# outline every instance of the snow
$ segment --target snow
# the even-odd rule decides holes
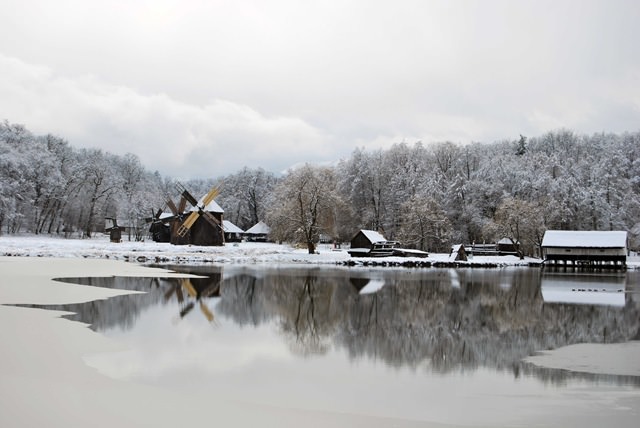
[[[606,248],[626,248],[627,242],[627,232],[623,231],[570,231],[548,230],[545,234],[542,243],[542,247],[572,247],[585,248],[589,247]]]
[[[246,231],[245,233],[250,234],[268,234],[270,231],[270,227],[260,220],[259,222]]]
[[[370,230],[364,230],[364,229],[360,231],[367,237],[371,243],[381,242],[386,241],[386,239],[383,235],[376,231]]]
[[[231,233],[244,233],[244,231],[234,224],[228,220],[223,220],[223,226],[224,232]]]
[[[359,291],[359,294],[372,294],[376,292],[382,288],[385,284],[385,281],[381,279],[372,279],[366,286]]]
[[[224,213],[224,210],[220,207],[221,206],[214,201],[216,200],[212,200],[203,210],[208,212],[223,213]],[[198,206],[202,206],[202,205],[204,201],[204,196],[198,200]],[[191,207],[190,212],[197,211],[200,209],[196,207]]]
[[[90,239],[82,239],[37,235],[0,235],[0,256],[45,257],[99,259],[121,260],[142,263],[249,263],[315,264],[342,264],[348,262],[362,264],[385,261],[389,264],[401,264],[408,261],[438,263],[450,263],[450,253],[430,253],[427,258],[397,257],[374,258],[368,257],[351,257],[346,249],[335,249],[332,244],[319,244],[315,254],[308,254],[307,248],[297,248],[284,244],[252,242],[229,243],[219,247],[186,245],[178,246],[149,240],[140,242],[128,241],[125,235],[121,243],[111,243],[107,235],[99,234]],[[461,266],[467,264],[505,267],[510,266],[527,266],[531,263],[540,263],[541,259],[527,258],[522,260],[515,256],[475,256],[467,262],[455,262]],[[640,257],[632,256],[627,258],[627,267],[640,267]]]

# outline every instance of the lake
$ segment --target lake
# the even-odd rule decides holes
[[[577,343],[610,343],[640,339],[640,272],[581,272],[524,268],[484,269],[412,269],[235,265],[161,266],[172,270],[203,276],[189,279],[111,278],[65,278],[67,282],[145,292],[88,303],[47,307],[76,313],[68,318],[90,324],[91,328],[125,345],[121,352],[86,356],[86,363],[111,377],[140,383],[275,406],[325,410],[461,424],[540,424],[546,426],[636,426],[640,410],[640,377],[610,376],[546,369],[522,362],[522,358],[540,351]]]

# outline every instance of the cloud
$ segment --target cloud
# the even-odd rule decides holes
[[[638,0],[583,0],[578,8],[572,0],[487,0],[482,2],[433,0],[295,2],[291,0],[203,1],[114,1],[89,4],[81,0],[54,2],[30,0],[9,0],[0,17],[0,118],[22,123],[36,132],[55,132],[77,146],[99,146],[115,152],[128,151],[138,154],[148,167],[179,176],[223,174],[248,165],[279,172],[298,163],[334,161],[348,155],[356,147],[383,148],[401,141],[487,142],[541,134],[558,127],[570,128],[579,133],[635,131],[640,123],[640,33]]]
[[[267,166],[279,171],[303,158],[326,160],[334,155],[324,149],[331,144],[332,138],[298,117],[267,117],[249,106],[218,99],[201,106],[178,101],[165,94],[142,94],[130,88],[108,84],[95,77],[83,76],[74,79],[58,76],[49,68],[27,64],[17,59],[0,55],[0,74],[6,77],[0,82],[0,112],[8,121],[22,123],[36,133],[54,133],[66,138],[75,147],[99,147],[116,154],[132,153],[138,155],[147,167],[171,175],[210,177],[234,172],[245,166]]]

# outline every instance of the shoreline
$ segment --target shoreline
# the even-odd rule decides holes
[[[331,244],[319,244],[316,254],[308,254],[306,249],[299,249],[286,245],[271,243],[229,243],[223,247],[180,246],[150,241],[125,241],[118,243],[111,243],[107,235],[98,235],[89,239],[68,238],[53,236],[31,235],[8,236],[0,234],[0,257],[29,257],[40,258],[45,257],[118,260],[140,264],[196,264],[207,263],[236,264],[285,263],[319,265],[327,264],[349,266],[423,268],[493,268],[516,267],[542,267],[542,260],[528,257],[522,260],[515,256],[476,256],[467,261],[452,261],[449,254],[433,253],[426,258],[400,257],[372,258],[368,257],[353,258],[345,250],[333,248]],[[640,269],[640,256],[628,257],[627,269]]]

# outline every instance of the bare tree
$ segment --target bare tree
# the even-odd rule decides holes
[[[335,175],[332,169],[324,167],[317,167],[305,164],[302,168],[291,170],[285,178],[276,186],[267,218],[271,228],[271,236],[278,240],[297,242],[307,246],[309,254],[313,254],[321,232],[326,231],[335,223],[335,206],[339,204],[339,197],[336,191],[336,182]]]

